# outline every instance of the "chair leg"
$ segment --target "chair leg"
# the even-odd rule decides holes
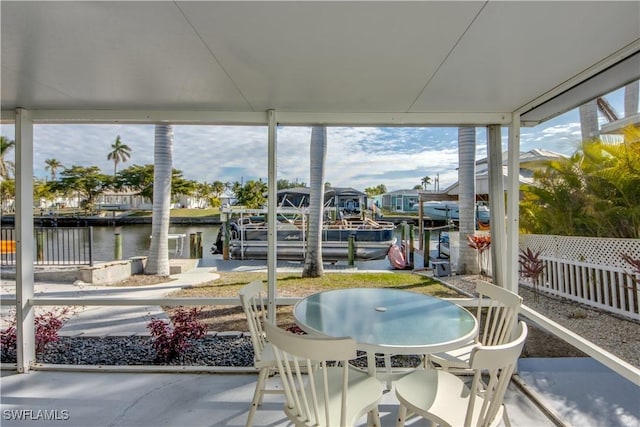
[[[503,406],[503,422],[506,427],[511,427],[510,419],[509,419],[506,406],[504,404]]]
[[[403,427],[405,424],[405,422],[407,414],[407,409],[404,405],[400,404],[398,409],[398,413],[397,418],[396,427]]]
[[[370,427],[381,427],[381,422],[379,412],[379,410],[376,406],[376,408],[370,411],[367,416],[367,426]]]
[[[264,394],[263,392],[266,384],[266,378],[268,374],[269,370],[268,368],[261,368],[259,374],[258,379],[254,393],[250,410],[247,418],[246,427],[250,427],[253,425],[253,421],[257,408],[262,402]]]

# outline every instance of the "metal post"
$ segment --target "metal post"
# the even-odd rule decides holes
[[[93,226],[89,226],[91,227],[88,227],[89,241],[89,248],[88,246],[89,254],[89,265],[92,266],[94,265],[93,252],[93,243],[94,241]]]
[[[35,323],[34,307],[30,304],[34,294],[34,255],[33,198],[33,123],[30,111],[18,107],[16,111],[15,133],[16,195],[15,228],[16,232],[16,319],[17,370],[20,374],[29,371],[35,360]]]
[[[268,304],[267,309],[268,313],[268,317],[271,321],[276,322],[276,302],[277,293],[276,282],[277,278],[276,274],[277,262],[277,189],[277,122],[275,110],[267,110],[268,134],[268,192],[269,196],[267,201],[268,215],[267,221],[268,235],[267,273],[268,277]]]
[[[42,229],[38,229],[37,231],[36,229],[36,258],[38,262],[42,262],[44,259],[44,246],[45,242],[44,236],[44,232]]]
[[[514,114],[509,128],[508,137],[508,176],[507,199],[507,240],[506,245],[508,258],[506,261],[506,279],[505,288],[518,294],[518,286],[519,274],[518,269],[519,265],[518,261],[519,257],[519,164],[520,140],[520,115]]]

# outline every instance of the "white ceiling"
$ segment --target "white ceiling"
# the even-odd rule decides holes
[[[589,90],[588,96],[596,96],[640,78],[640,66],[635,66],[640,50],[640,1],[425,2],[70,2],[25,2],[1,1],[1,108],[6,111],[21,107],[33,110],[82,110],[262,112],[271,109],[281,112],[320,114],[362,114],[374,121],[389,121],[391,115],[442,114],[444,121],[453,116],[524,112],[620,60],[635,55],[636,61],[624,72]],[[545,119],[578,105],[572,99],[544,113]]]

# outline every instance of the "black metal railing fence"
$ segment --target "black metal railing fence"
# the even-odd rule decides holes
[[[88,265],[93,266],[93,227],[34,227],[34,264],[39,265]],[[0,266],[15,266],[16,258],[15,228],[1,227],[0,232]]]

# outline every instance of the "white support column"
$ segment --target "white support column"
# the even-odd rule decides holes
[[[268,217],[267,221],[268,231],[268,253],[267,257],[268,271],[268,318],[275,322],[277,289],[276,286],[277,261],[277,174],[277,123],[275,110],[267,110],[268,128],[268,190],[267,209]]]
[[[30,112],[19,107],[16,111],[15,135],[16,141],[16,208],[15,212],[16,252],[16,307],[17,349],[17,372],[27,372],[35,361],[35,341],[34,308],[29,304],[34,294],[34,271],[33,267],[34,257],[33,206],[33,123]]]
[[[500,125],[489,125],[487,142],[489,181],[489,197],[491,209],[490,213],[491,235],[491,245],[492,273],[494,284],[501,287],[505,287],[505,273],[506,255],[505,246],[506,234],[504,192],[502,161],[501,130]]]
[[[512,121],[509,127],[508,138],[508,171],[507,204],[507,255],[506,262],[507,268],[505,288],[514,292],[518,293],[519,270],[519,184],[520,132],[520,118],[519,114],[514,114]]]

